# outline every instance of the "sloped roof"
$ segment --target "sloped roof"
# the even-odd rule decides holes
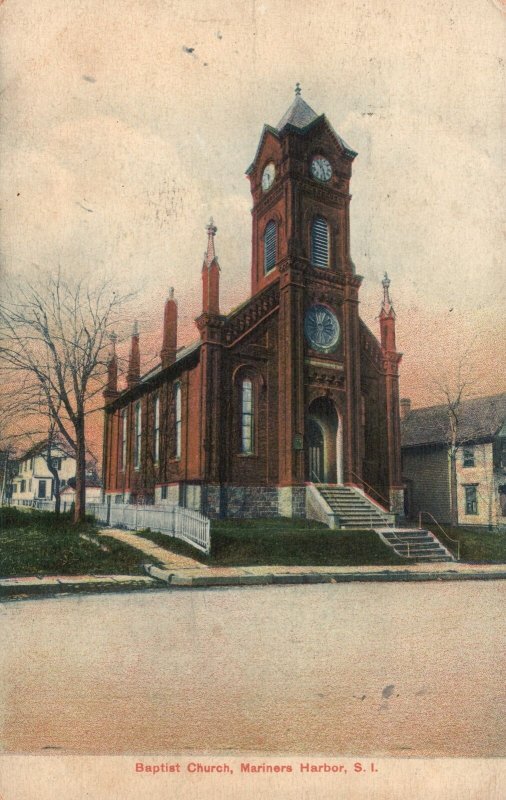
[[[296,95],[291,105],[281,119],[276,127],[280,131],[288,124],[298,128],[304,128],[316,119],[318,116],[314,110],[306,103],[300,95]]]
[[[46,439],[35,444],[21,455],[18,460],[21,461],[43,454],[47,452],[48,440]],[[75,458],[75,454],[71,450],[70,446],[64,442],[59,436],[52,442],[52,450],[55,454],[58,451],[70,458]]]
[[[459,411],[458,441],[462,443],[492,438],[499,433],[506,420],[506,393],[466,400],[461,403]],[[449,439],[449,414],[447,405],[443,404],[435,406],[413,410],[401,421],[401,439],[403,447],[413,447],[430,444],[434,445],[447,443]]]

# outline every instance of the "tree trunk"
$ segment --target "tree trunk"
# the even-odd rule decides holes
[[[86,508],[85,503],[86,475],[86,452],[85,441],[84,420],[81,420],[76,426],[76,481],[75,498],[74,523],[77,524],[84,521]]]
[[[47,460],[47,466],[53,477],[53,491],[55,499],[55,514],[58,515],[60,514],[61,505],[60,482],[58,471],[53,465],[51,455]]]
[[[456,448],[452,447],[450,449],[450,497],[451,519],[451,527],[458,527],[458,507],[457,484],[456,453]]]

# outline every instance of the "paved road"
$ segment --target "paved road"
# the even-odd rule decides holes
[[[0,607],[0,737],[4,751],[98,753],[154,752],[207,750],[300,753],[483,756],[506,755],[506,717],[504,705],[504,581],[412,584],[350,584],[156,592],[121,595],[67,597],[6,604]]]

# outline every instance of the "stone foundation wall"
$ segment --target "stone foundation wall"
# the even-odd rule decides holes
[[[305,517],[305,487],[271,487],[206,485],[202,487],[202,495],[201,512],[212,518],[222,517],[227,518],[271,518],[279,516],[294,517]]]

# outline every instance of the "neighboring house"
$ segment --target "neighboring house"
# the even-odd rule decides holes
[[[506,526],[506,393],[462,401],[458,411],[458,444],[456,459],[458,525]],[[451,517],[449,439],[449,414],[447,404],[410,410],[409,401],[401,400],[401,415],[403,476],[405,481],[407,514],[414,519],[420,511],[430,512],[439,522],[449,522]]]
[[[25,452],[17,461],[18,465],[17,471],[12,480],[11,500],[13,504],[19,505],[28,504],[35,500],[50,500],[54,499],[53,477],[48,467],[47,460],[47,441],[42,441]],[[52,457],[57,468],[60,481],[60,492],[64,489],[69,479],[75,477],[76,467],[76,459],[60,444],[53,444],[51,449]]]
[[[350,182],[355,154],[334,130],[324,114],[317,115],[302,98],[297,87],[295,100],[276,127],[265,126],[253,162],[248,170],[252,196],[251,297],[227,315],[220,310],[219,285],[221,269],[215,251],[216,228],[211,220],[202,270],[195,264],[194,277],[202,279],[202,301],[197,321],[199,340],[179,350],[177,346],[177,305],[171,290],[166,303],[160,361],[146,374],[141,374],[138,328],[133,329],[126,390],[118,390],[116,355],[111,356],[105,400],[103,483],[109,502],[178,502],[212,516],[305,516],[307,501],[318,491],[314,484],[359,486],[393,511],[403,511],[398,381],[401,356],[395,344],[395,315],[389,295],[389,280],[385,275],[377,338],[359,317],[359,292],[362,281],[350,256]]]
[[[86,504],[91,503],[100,503],[102,499],[102,489],[99,483],[96,483],[86,480],[85,495],[85,500]],[[67,485],[61,493],[61,497],[62,503],[66,503],[68,510],[69,504],[75,502],[75,489],[73,486]]]

